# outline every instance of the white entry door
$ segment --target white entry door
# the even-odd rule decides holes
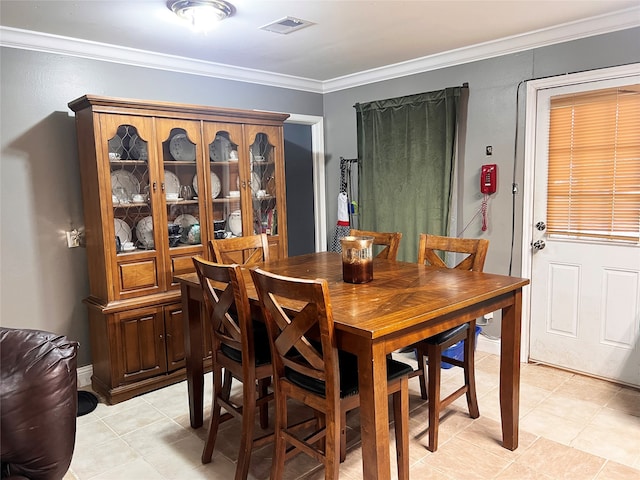
[[[530,344],[530,360],[549,364],[631,385],[640,386],[640,245],[630,243],[555,235],[547,233],[547,191],[549,104],[551,97],[579,91],[593,90],[640,82],[639,76],[619,80],[544,89],[537,92],[536,139],[534,181],[531,275]]]

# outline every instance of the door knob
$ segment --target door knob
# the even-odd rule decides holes
[[[544,231],[546,228],[546,224],[543,222],[541,221],[536,223],[535,228],[540,231]]]
[[[532,243],[532,245],[534,250],[541,250],[545,248],[546,246],[545,242],[542,240],[538,240]]]

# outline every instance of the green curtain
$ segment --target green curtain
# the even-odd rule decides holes
[[[449,214],[452,191],[457,123],[462,87],[452,87],[444,90],[354,105],[357,113],[359,200],[359,228],[376,231],[398,231],[403,233],[398,260],[416,262],[420,232],[448,236]]]

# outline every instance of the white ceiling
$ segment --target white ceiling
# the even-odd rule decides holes
[[[557,42],[640,25],[640,2],[636,0],[508,0],[496,1],[474,0],[391,0],[383,1],[347,0],[230,0],[237,12],[208,34],[195,33],[178,22],[163,0],[78,0],[72,1],[40,0],[0,0],[0,44],[14,47],[89,52],[86,56],[98,58],[117,57],[129,58],[129,63],[141,63],[145,52],[156,52],[148,65],[161,64],[181,70],[209,70],[213,75],[266,83],[298,86],[302,89],[324,91],[385,78],[429,69],[429,65],[443,66]],[[300,18],[316,24],[288,35],[281,35],[264,31],[259,27],[287,16]],[[71,43],[67,37],[82,41]]]

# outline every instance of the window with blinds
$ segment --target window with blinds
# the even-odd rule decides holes
[[[549,234],[619,240],[640,241],[640,84],[621,87],[552,97],[550,107],[547,222]]]

